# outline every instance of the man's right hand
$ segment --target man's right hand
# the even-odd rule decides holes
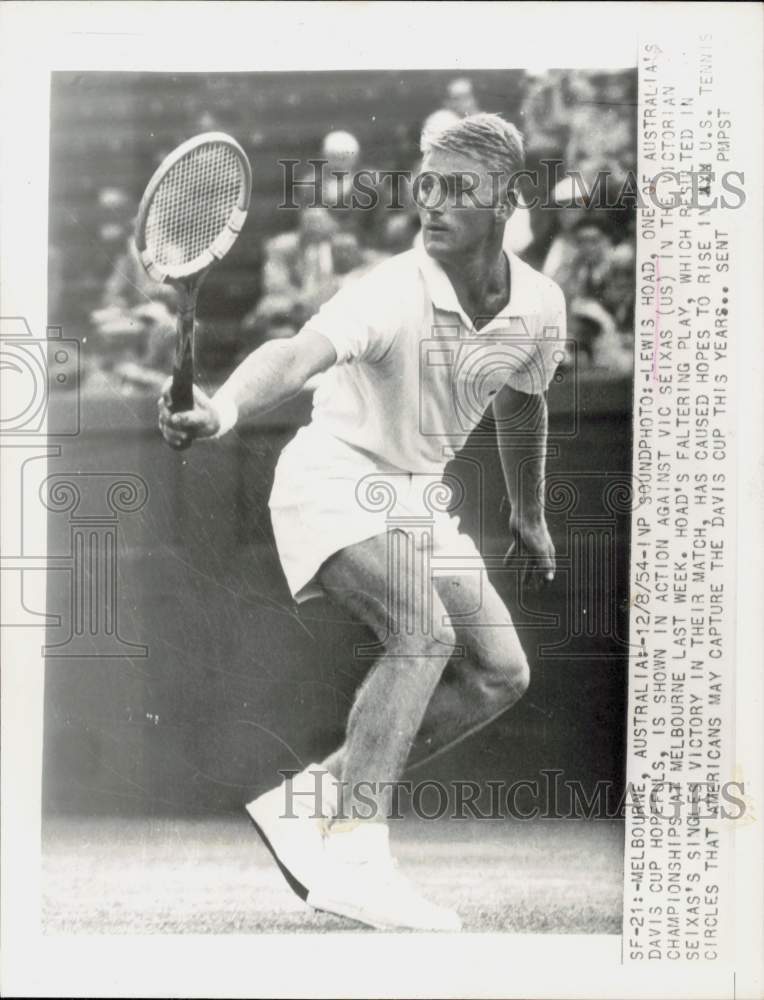
[[[210,398],[197,385],[193,386],[194,409],[173,414],[170,409],[170,393],[172,378],[168,378],[163,387],[162,394],[158,401],[158,418],[159,428],[166,442],[172,447],[179,450],[188,447],[195,439],[215,436],[220,427],[220,417]]]

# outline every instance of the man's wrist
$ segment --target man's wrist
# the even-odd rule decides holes
[[[236,425],[238,418],[238,408],[235,402],[230,396],[218,394],[211,399],[211,401],[217,416],[219,425],[217,431],[212,437],[217,439],[223,436]]]
[[[543,506],[537,503],[533,503],[526,506],[521,504],[513,518],[519,526],[531,528],[543,525],[545,524],[545,512]]]

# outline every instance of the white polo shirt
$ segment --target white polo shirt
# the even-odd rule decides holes
[[[494,395],[505,383],[524,393],[544,393],[564,352],[565,308],[563,293],[557,285],[512,254],[508,254],[511,283],[510,300],[506,308],[478,331],[464,312],[445,272],[421,247],[391,258],[336,293],[304,327],[323,334],[337,351],[337,363],[323,375],[314,396],[313,425],[389,466],[415,473],[438,473],[479,422]]]

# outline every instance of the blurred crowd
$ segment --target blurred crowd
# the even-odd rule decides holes
[[[561,163],[554,184],[543,186],[547,171],[539,171],[540,187],[520,190],[520,203],[507,228],[505,246],[561,284],[568,305],[569,364],[601,373],[602,377],[618,377],[631,371],[633,350],[635,238],[633,212],[587,207],[584,191],[564,173],[576,169],[589,184],[604,169],[615,186],[633,169],[636,150],[632,81],[621,74],[589,74],[578,71],[550,71],[528,78],[518,123],[526,139],[528,168],[535,170],[547,160]],[[409,249],[417,241],[419,224],[409,185],[401,185],[400,207],[389,207],[382,196],[376,209],[353,208],[348,205],[353,175],[361,169],[391,169],[391,163],[367,163],[359,140],[347,130],[332,129],[314,154],[325,162],[317,181],[321,195],[318,206],[312,193],[296,212],[287,213],[292,227],[263,240],[258,295],[242,315],[229,367],[266,339],[291,336],[338,289],[386,257]],[[114,265],[90,319],[98,364],[124,377],[124,385],[153,385],[172,368],[176,299],[172,288],[154,284],[144,272],[132,244],[135,201],[117,186],[98,192],[99,237]],[[420,130],[438,130],[484,107],[470,78],[462,77],[449,82],[441,105],[414,127],[406,163],[395,163],[416,174]],[[51,260],[51,284],[54,295],[56,266]],[[543,204],[527,208],[534,193]],[[544,207],[550,196],[557,207]]]

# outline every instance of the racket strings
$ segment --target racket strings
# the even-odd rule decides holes
[[[225,228],[238,201],[242,185],[241,171],[237,154],[232,148],[222,143],[208,143],[193,150],[172,166],[157,188],[147,217],[145,235],[146,246],[154,260],[161,265],[184,265],[195,259],[212,245]]]

